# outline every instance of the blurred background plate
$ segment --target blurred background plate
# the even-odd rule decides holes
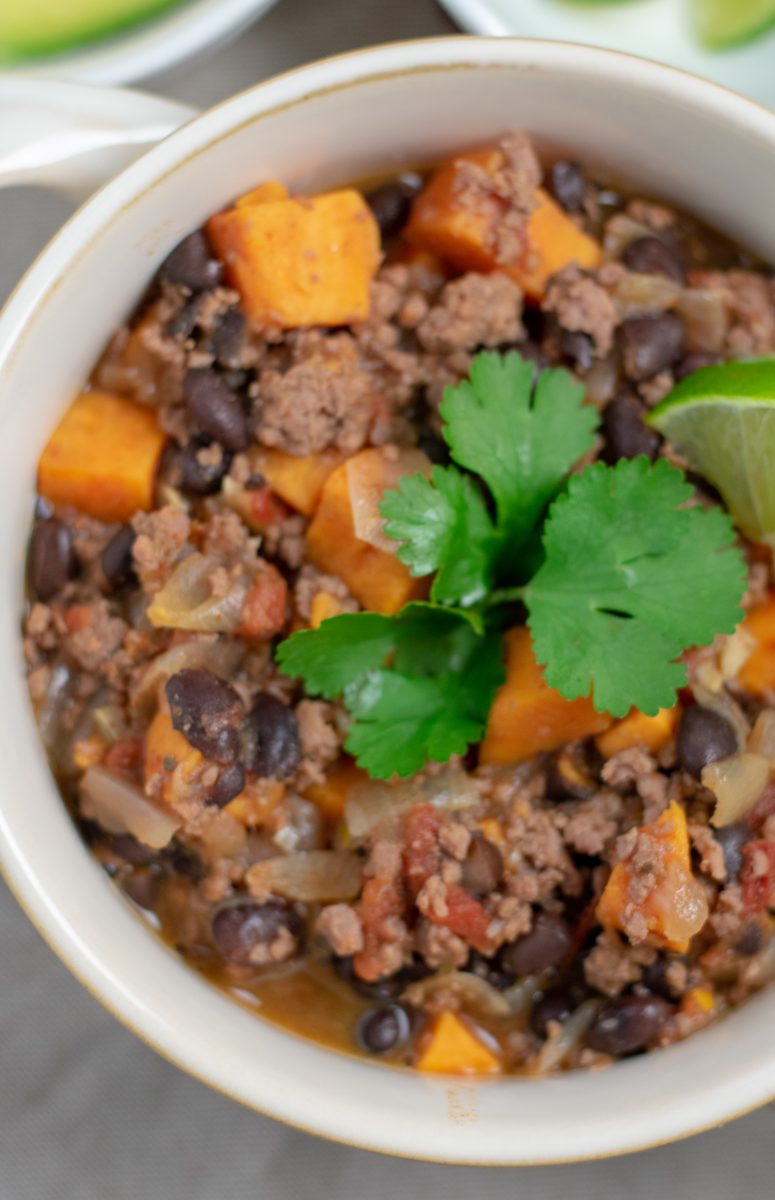
[[[4,70],[98,84],[124,84],[144,79],[202,52],[215,49],[232,38],[259,16],[272,7],[276,0],[184,0],[157,17],[129,27],[118,35],[84,43],[66,52],[35,58],[25,58],[4,66]]]
[[[775,31],[768,32],[751,42],[731,48],[710,52],[699,45],[689,23],[688,0],[632,0],[628,3],[592,5],[555,0],[440,0],[443,6],[462,28],[471,32],[495,35],[517,35],[590,44],[628,52],[667,63],[718,82],[770,106],[775,106]]]

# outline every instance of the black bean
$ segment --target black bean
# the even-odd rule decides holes
[[[215,913],[212,922],[212,933],[216,948],[223,958],[231,962],[246,965],[264,959],[259,950],[270,946],[284,929],[296,940],[298,949],[303,938],[304,924],[297,911],[284,901],[274,898],[262,903],[246,900],[226,904]]]
[[[560,350],[563,355],[571,360],[578,369],[584,371],[589,369],[592,365],[594,357],[593,350],[593,342],[590,336],[582,332],[565,330],[560,331]]]
[[[243,712],[241,701],[234,689],[210,671],[202,669],[183,669],[169,678],[165,687],[173,727],[209,760],[225,763],[234,762],[238,757],[240,749],[239,727]]]
[[[183,385],[183,393],[188,417],[199,433],[218,442],[227,450],[238,451],[245,449],[248,443],[248,433],[246,416],[239,398],[214,371],[208,368],[193,368],[187,371]]]
[[[235,307],[227,310],[218,324],[212,336],[212,350],[218,364],[227,369],[239,369],[240,365],[246,324],[245,316]]]
[[[604,439],[604,444],[601,454],[602,460],[612,465],[623,458],[633,458],[643,454],[653,461],[656,457],[661,439],[658,433],[645,425],[643,408],[637,399],[630,395],[625,394],[615,397],[606,405],[602,415],[602,432]]]
[[[743,862],[742,849],[751,836],[751,830],[744,822],[735,822],[713,831],[715,839],[721,846],[728,880],[733,882],[738,878]]]
[[[532,1029],[539,1037],[543,1038],[547,1036],[549,1022],[563,1023],[570,1015],[575,1007],[572,996],[566,988],[556,988],[547,991],[534,1006],[531,1014],[530,1023]]]
[[[410,1024],[408,1015],[405,1009],[399,1005],[393,1004],[389,1006],[367,1010],[359,1019],[356,1028],[356,1042],[367,1053],[379,1055],[387,1053],[407,1040],[410,1032]]]
[[[646,380],[672,365],[684,352],[684,336],[682,322],[673,313],[661,313],[657,315],[627,318],[618,329],[625,371],[629,378],[636,380]]]
[[[196,230],[181,241],[171,252],[160,268],[160,276],[163,281],[184,286],[195,292],[214,288],[220,283],[222,275],[222,265],[215,259],[203,230]]]
[[[408,219],[412,200],[422,188],[421,177],[410,172],[394,180],[383,185],[367,194],[366,199],[379,226],[382,237],[386,238],[399,233]]]
[[[185,341],[193,335],[198,323],[199,315],[199,298],[195,296],[188,300],[176,314],[170,320],[163,331],[167,338]]]
[[[564,210],[571,212],[579,212],[583,206],[585,190],[585,179],[583,169],[578,162],[571,160],[559,160],[553,166],[550,173],[549,184],[551,193]]]
[[[294,773],[300,761],[300,749],[298,725],[295,716],[289,707],[270,693],[259,693],[244,723],[243,751],[245,766],[263,778],[286,779]]]
[[[586,1043],[592,1049],[618,1058],[644,1049],[653,1044],[662,1032],[673,1011],[672,1007],[661,997],[650,995],[631,995],[607,1002],[599,1010],[587,1030]]]
[[[662,239],[652,235],[647,235],[633,240],[626,246],[622,255],[622,261],[632,272],[663,275],[682,285],[685,280],[685,270],[680,254],[677,248],[668,244]]]
[[[566,922],[560,917],[541,912],[536,918],[531,931],[503,947],[500,957],[500,965],[518,977],[542,972],[562,961],[569,953],[572,943],[570,930]]]
[[[674,366],[674,374],[677,381],[681,380],[697,371],[706,367],[718,364],[721,360],[719,355],[708,352],[695,352],[687,355],[678,363]]]
[[[120,881],[125,893],[140,907],[148,911],[155,911],[159,896],[159,872],[148,869],[141,869],[133,871]]]
[[[764,943],[764,936],[761,927],[751,921],[745,928],[743,932],[735,942],[733,948],[736,953],[743,957],[752,957],[759,953],[763,947]]]
[[[352,987],[358,994],[370,999],[385,1001],[391,1000],[398,996],[405,986],[399,973],[381,978],[371,982],[364,981],[354,972],[352,957],[332,957],[332,966],[337,976]]]
[[[76,574],[77,562],[74,552],[72,535],[68,526],[56,517],[50,517],[40,521],[34,526],[29,544],[28,559],[29,580],[32,591],[39,600],[48,601]]]
[[[495,844],[480,834],[473,834],[465,859],[462,864],[461,884],[473,896],[485,896],[494,891],[502,880],[504,867],[502,854]]]
[[[649,992],[671,1001],[679,999],[682,993],[670,980],[668,970],[674,960],[669,959],[661,955],[643,969],[642,982]]]
[[[216,443],[205,445],[192,441],[180,449],[177,455],[174,467],[179,477],[181,490],[194,495],[209,495],[217,492],[231,463],[231,455],[226,452]]]
[[[108,542],[101,556],[101,567],[106,579],[113,588],[121,588],[127,584],[135,578],[133,566],[133,548],[136,535],[131,525],[126,524],[121,526]]]
[[[713,762],[735,754],[738,749],[738,740],[735,730],[724,716],[700,705],[693,705],[682,712],[677,737],[677,754],[679,766],[696,778],[700,778],[703,767]]]
[[[197,882],[201,882],[208,873],[204,863],[198,853],[185,845],[175,838],[170,844],[161,851],[160,856],[169,867],[176,873]]]
[[[506,348],[516,350],[524,360],[534,364],[533,384],[537,381],[539,375],[549,364],[548,359],[540,347],[530,340],[525,340]]]
[[[157,856],[153,850],[139,842],[131,834],[112,834],[105,837],[105,844],[116,854],[126,862],[134,866],[146,866],[154,862]]]
[[[246,774],[243,766],[238,763],[232,763],[221,770],[208,802],[219,808],[223,807],[242,792],[245,786]]]

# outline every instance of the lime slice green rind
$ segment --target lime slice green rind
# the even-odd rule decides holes
[[[740,530],[753,540],[771,543],[775,537],[775,359],[758,359],[704,368],[678,384],[650,414],[648,421],[688,459],[692,467],[718,489]]]
[[[768,30],[775,22],[775,0],[691,0],[691,18],[699,40],[709,49],[720,49],[754,39]]]
[[[70,0],[69,4],[58,0],[0,0],[0,63],[19,61],[27,58],[59,53],[77,46],[121,33],[128,28],[149,20],[178,4],[182,0]]]

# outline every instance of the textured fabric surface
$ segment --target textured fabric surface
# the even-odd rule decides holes
[[[501,1171],[443,1167],[391,1160],[319,1141],[254,1115],[177,1071],[126,1031],[81,988],[40,939],[0,883],[0,1200],[289,1200],[470,1200],[566,1200],[726,1199],[769,1200],[775,1192],[775,1106],[687,1142],[618,1160],[574,1166]],[[449,32],[451,27],[431,0],[282,0],[266,19],[212,59],[180,67],[147,86],[198,105],[207,105],[272,73],[316,57],[381,41]],[[69,212],[67,202],[52,196],[15,190],[0,195],[0,300],[6,295],[28,262]]]

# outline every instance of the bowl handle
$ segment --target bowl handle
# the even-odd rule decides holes
[[[0,187],[28,184],[61,190],[79,201],[150,147],[196,114],[189,106],[140,92],[75,83],[53,81],[10,74],[0,78]]]

